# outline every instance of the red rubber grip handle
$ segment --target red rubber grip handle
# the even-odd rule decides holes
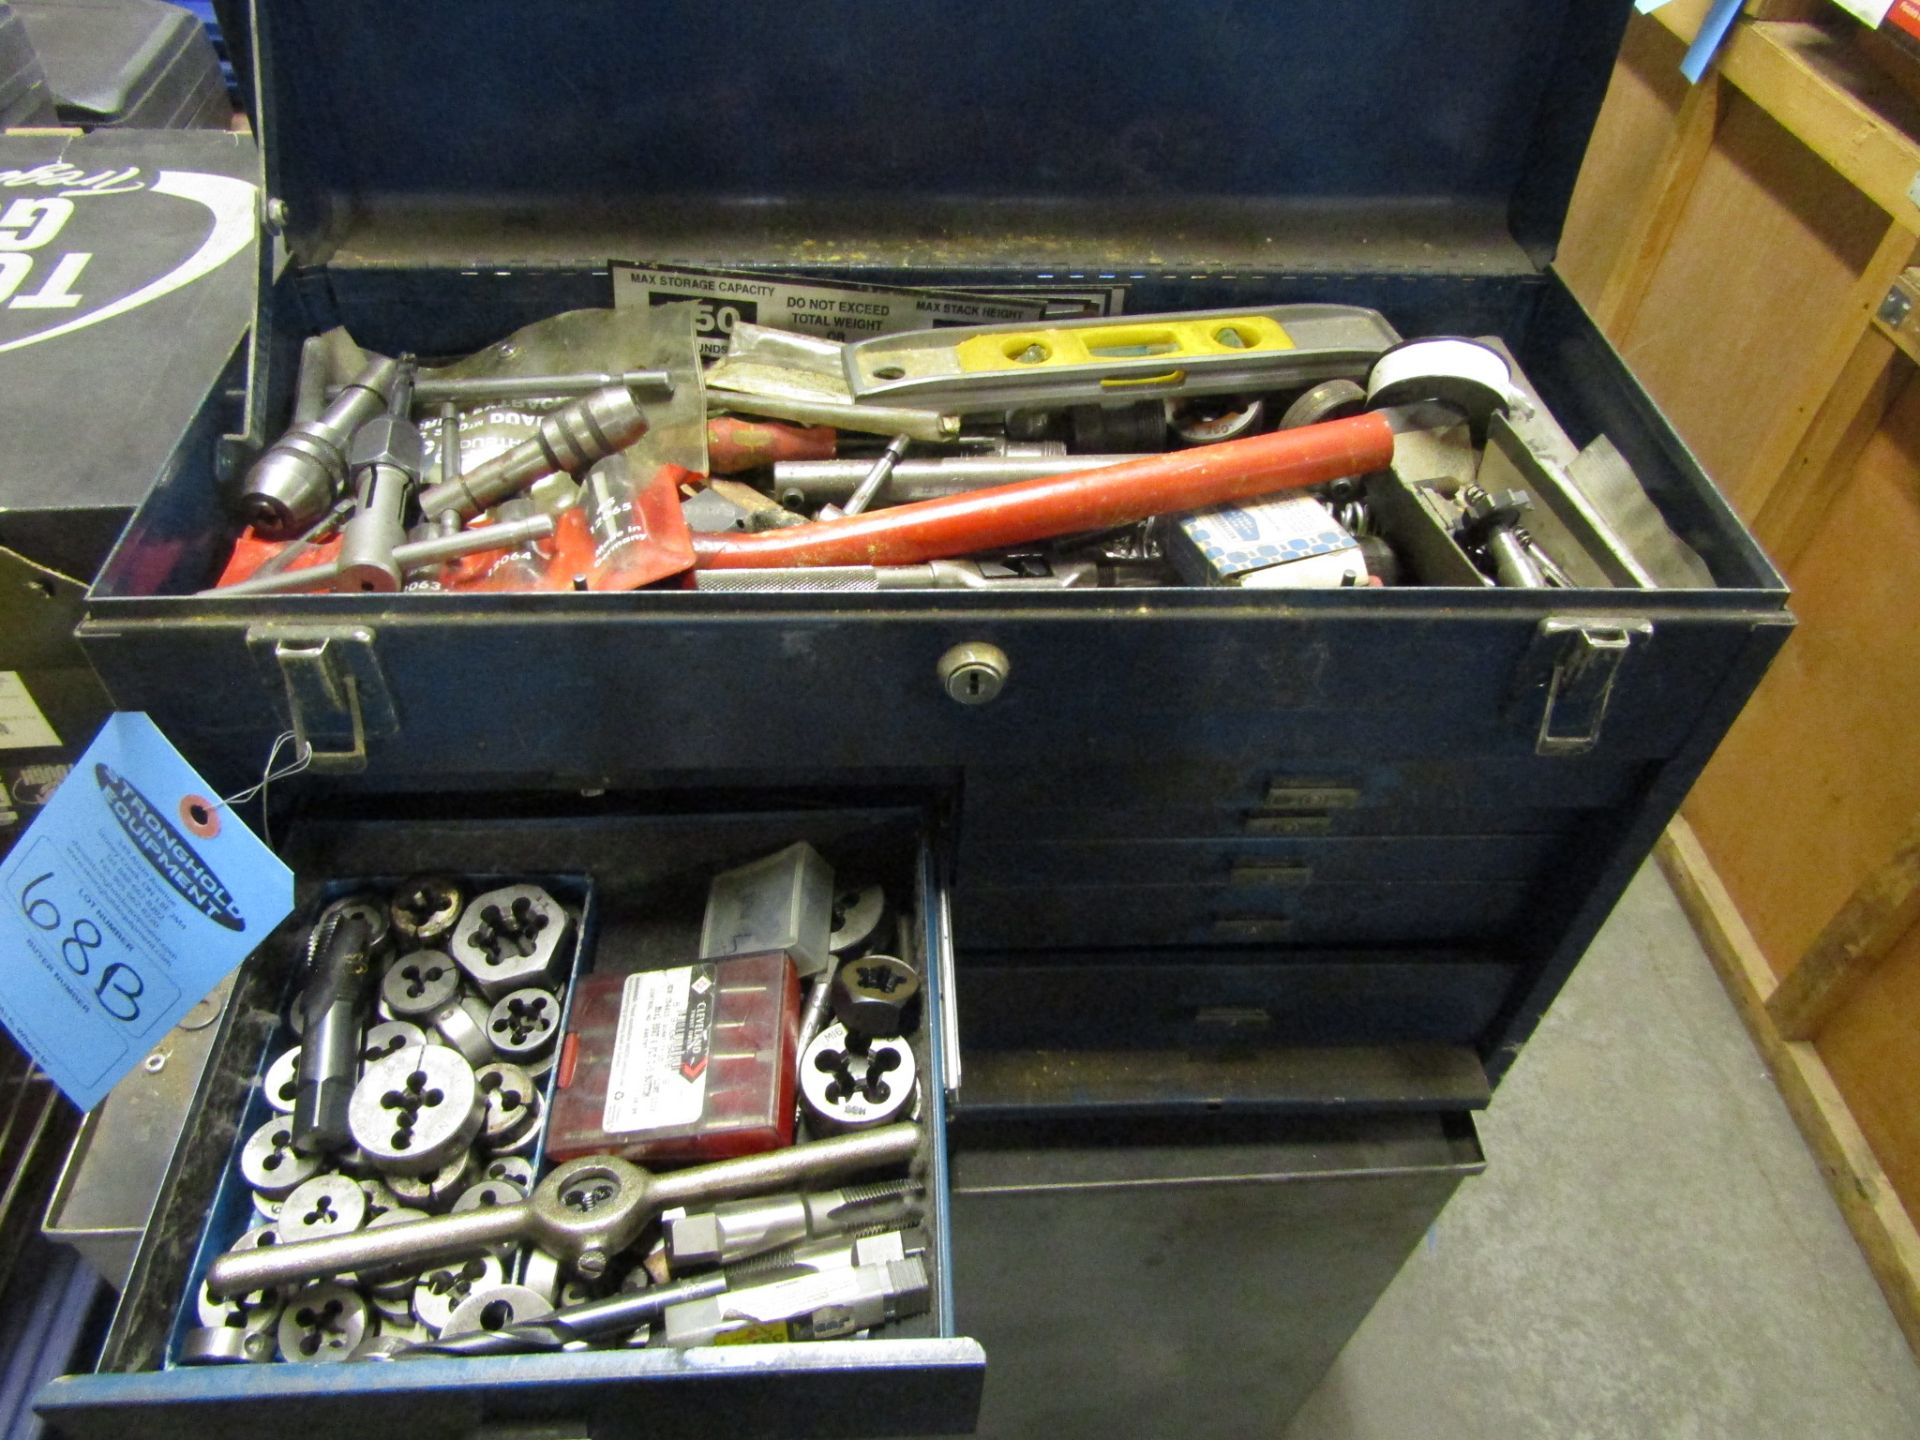
[[[1377,471],[1391,464],[1395,431],[1384,413],[1367,414],[1124,462],[1109,467],[1013,483],[760,534],[695,534],[697,568],[753,568],[847,565],[901,565],[994,550],[1077,532],[1100,530],[1167,513],[1183,512]]]

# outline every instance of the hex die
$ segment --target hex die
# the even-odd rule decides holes
[[[468,904],[454,930],[449,946],[454,961],[490,1002],[514,990],[534,986],[551,989],[565,959],[566,944],[571,934],[571,915],[540,886],[517,883],[478,895]]]

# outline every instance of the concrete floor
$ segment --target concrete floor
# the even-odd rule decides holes
[[[1651,865],[1632,887],[1501,1088],[1481,1127],[1490,1168],[1464,1185],[1286,1433],[1288,1440],[1525,1437],[1809,1437],[1920,1437],[1920,1374],[1811,1159],[1664,879]]]

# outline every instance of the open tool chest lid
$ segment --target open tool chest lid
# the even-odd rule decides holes
[[[512,0],[397,6],[378,0],[257,0],[258,110],[268,185],[296,261],[354,266],[603,264],[610,254],[813,268],[1203,265],[1505,275],[1536,270],[1550,260],[1629,10],[1628,0],[1330,0],[1317,4],[1171,6],[1108,0],[986,7],[913,0],[889,5],[717,6],[676,1],[639,8],[566,0],[529,7]]]

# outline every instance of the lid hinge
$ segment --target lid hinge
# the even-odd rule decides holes
[[[1546,757],[1590,753],[1598,744],[1620,670],[1632,652],[1650,640],[1655,630],[1651,620],[1627,617],[1549,617],[1541,621],[1519,667],[1514,690],[1513,714],[1519,722],[1536,725],[1535,753]]]
[[[310,748],[313,773],[351,773],[366,769],[369,737],[391,737],[399,732],[394,708],[374,650],[375,631],[366,627],[294,627],[263,625],[250,628],[246,639],[257,663],[284,692],[290,727],[299,745]]]

